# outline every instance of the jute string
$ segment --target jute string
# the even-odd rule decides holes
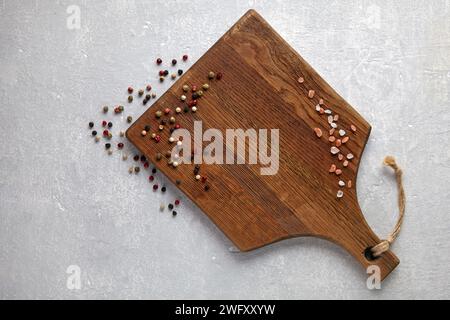
[[[393,169],[396,176],[396,180],[398,192],[398,200],[399,214],[397,222],[392,232],[388,236],[385,240],[383,240],[378,244],[371,248],[374,257],[377,257],[388,250],[399,234],[403,220],[405,212],[405,196],[402,179],[402,170],[398,166],[393,156],[387,156],[384,160],[384,165],[391,167]]]

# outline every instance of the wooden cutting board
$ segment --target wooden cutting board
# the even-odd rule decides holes
[[[390,250],[374,260],[368,253],[368,249],[380,242],[365,220],[358,203],[355,185],[360,159],[371,130],[370,125],[341,97],[326,83],[314,69],[277,34],[259,14],[251,9],[216,43],[150,108],[127,130],[127,138],[173,182],[181,181],[178,187],[210,217],[214,222],[233,242],[242,251],[252,250],[287,238],[303,236],[314,236],[329,240],[344,248],[365,267],[375,264],[380,267],[382,280],[400,263],[397,258]],[[203,129],[216,128],[224,133],[227,128],[279,129],[279,169],[276,175],[260,175],[261,165],[238,164],[212,165],[201,164],[200,174],[207,177],[207,182],[197,181],[194,177],[194,164],[183,164],[174,169],[164,156],[174,146],[168,142],[170,135],[168,118],[175,117],[178,124],[192,132],[194,121],[202,121]],[[337,140],[349,136],[349,141],[338,148],[345,158],[349,153],[354,155],[347,167],[329,150],[336,142],[329,142],[330,125],[327,114],[321,111],[331,109],[333,115],[340,115],[336,122],[338,127],[333,135]],[[184,84],[201,86],[207,82],[210,87],[197,102],[197,112],[175,113],[175,107],[185,108],[193,92],[184,93],[182,88]],[[210,71],[224,74],[221,80],[207,78]],[[340,176],[329,172],[332,163],[343,171]],[[170,114],[157,119],[154,113],[170,108]],[[352,188],[338,186],[338,180],[352,181]],[[142,131],[147,124],[152,127],[146,136],[142,136]],[[163,118],[168,122],[160,132],[158,125]],[[319,139],[313,129],[320,128],[324,134]],[[151,136],[151,132],[161,136],[159,144]],[[339,189],[343,190],[344,196],[338,199],[336,195]],[[157,153],[163,154],[163,159],[155,161]],[[339,128],[346,131],[342,138],[338,132]],[[179,99],[184,94],[188,99],[184,102]],[[320,111],[315,110],[321,99]],[[356,127],[356,133],[351,130],[352,124]],[[211,188],[207,192],[204,188],[206,184]]]

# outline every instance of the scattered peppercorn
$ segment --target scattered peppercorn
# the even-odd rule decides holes
[[[124,145],[123,143],[118,143],[118,148],[121,149],[125,146]]]
[[[180,77],[183,73],[183,70],[182,69],[178,69],[178,71],[177,72]]]
[[[168,70],[164,70],[164,74],[163,72],[164,76],[166,76],[170,73],[169,72]]]
[[[150,182],[154,181],[154,176],[152,175],[149,176],[149,180]]]
[[[177,64],[177,60],[176,59],[172,59],[172,65],[176,65]]]
[[[110,143],[106,143],[105,146],[106,149],[108,149],[112,146],[111,145]]]
[[[130,123],[132,122],[132,117],[130,116],[127,117],[127,122]]]
[[[186,55],[183,55],[182,59],[184,60],[182,61],[187,61],[188,57],[188,55],[184,54]]]
[[[132,87],[128,87],[128,93],[131,94],[132,94],[134,89]]]
[[[144,92],[143,88],[142,90],[141,88],[138,92],[139,97],[140,96],[143,96]]]
[[[162,59],[161,58],[157,58],[156,62],[159,66],[162,62]]]
[[[220,71],[218,74],[217,72],[216,78],[217,80],[221,80],[223,76],[223,75]]]
[[[150,125],[145,125],[144,128],[145,131],[150,131],[151,128]]]
[[[110,129],[113,125],[113,123],[112,122],[108,122],[108,126]]]
[[[134,168],[135,173],[139,173],[140,171],[140,166],[139,168],[138,166]]]
[[[152,88],[151,85],[147,85],[146,88],[147,91],[151,91]]]
[[[143,163],[144,162],[147,160],[145,155],[141,155],[140,159]]]
[[[92,131],[92,136],[96,136],[97,135],[97,131],[95,130]]]
[[[133,96],[129,95],[131,96],[128,96],[128,102],[131,103],[133,102]]]
[[[177,207],[180,203],[180,200],[177,199],[177,201],[176,199],[174,203]]]
[[[175,80],[173,79],[175,79],[177,75],[174,73],[171,74],[171,79]]]
[[[106,113],[108,112],[109,108],[108,106],[104,106],[103,108],[103,112]]]
[[[203,90],[205,90],[205,91],[209,89],[209,84],[206,83],[202,85]]]
[[[169,210],[173,210],[174,207],[173,204],[169,204],[168,206]]]
[[[89,128],[93,128],[94,127],[94,123],[93,122],[89,122]]]
[[[161,190],[163,193],[166,192],[166,188],[164,185],[161,189]]]
[[[184,86],[183,84],[182,90],[185,92],[189,91],[189,87],[186,83]]]
[[[156,191],[158,188],[159,187],[158,184],[154,184],[153,186],[153,190]]]
[[[107,126],[107,121],[103,120],[102,122],[102,126],[105,127]]]
[[[177,212],[176,211],[172,211],[172,215],[175,216],[177,215]]]
[[[134,161],[139,161],[139,155],[135,155],[133,158]]]
[[[154,175],[157,171],[157,169],[155,168],[154,169],[153,167],[152,172]]]

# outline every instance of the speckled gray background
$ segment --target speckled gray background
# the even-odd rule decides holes
[[[297,299],[320,298],[450,298],[450,218],[449,213],[450,143],[450,1],[167,1],[24,1],[2,0],[0,6],[0,298],[90,298],[280,298]],[[160,55],[167,60],[187,52],[191,57],[189,65],[197,59],[249,8],[254,8],[344,97],[373,125],[373,131],[362,160],[358,184],[359,200],[368,222],[380,236],[387,235],[396,220],[396,195],[393,176],[381,164],[384,155],[393,154],[404,168],[407,197],[407,215],[401,235],[393,249],[402,262],[379,290],[367,290],[364,270],[346,253],[335,245],[319,239],[292,239],[249,253],[233,253],[232,243],[185,197],[177,218],[158,211],[160,202],[173,200],[181,194],[170,185],[166,195],[151,192],[145,173],[130,176],[127,171],[131,161],[123,162],[118,154],[107,156],[101,146],[94,143],[87,128],[87,121],[103,119],[100,106],[125,103],[127,85],[141,86],[150,81],[159,95],[171,84],[158,85],[154,58]],[[67,7],[74,4],[80,7],[82,28],[70,31],[66,26]],[[72,264],[81,268],[81,290],[70,290],[66,287],[67,269]],[[137,103],[127,109],[136,117],[145,109]],[[125,126],[125,121],[116,121],[114,132]]]

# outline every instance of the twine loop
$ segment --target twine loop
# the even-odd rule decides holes
[[[405,212],[405,204],[406,206],[405,196],[402,179],[403,172],[398,166],[396,162],[394,157],[390,156],[386,156],[384,160],[384,165],[388,166],[393,169],[395,174],[398,192],[398,199],[399,215],[397,221],[393,230],[387,237],[378,244],[371,248],[372,254],[374,257],[378,257],[385,252],[389,250],[391,245],[395,241],[399,234],[403,220]]]

